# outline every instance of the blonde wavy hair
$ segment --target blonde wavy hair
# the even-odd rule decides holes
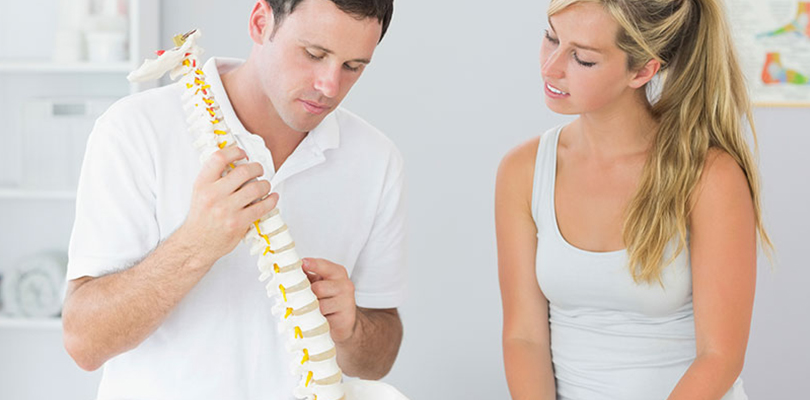
[[[635,282],[661,282],[661,271],[686,249],[690,199],[700,178],[709,149],[716,148],[726,152],[734,158],[746,175],[754,205],[756,228],[763,248],[772,249],[772,244],[763,226],[761,213],[759,177],[753,157],[744,137],[744,119],[750,129],[756,146],[756,136],[748,94],[725,17],[722,0],[551,0],[548,12],[549,18],[572,4],[584,2],[601,4],[620,26],[616,44],[628,57],[628,70],[638,70],[653,58],[661,63],[660,94],[649,108],[659,127],[638,188],[626,211],[622,235],[629,255],[629,267]],[[676,235],[679,239],[676,250],[665,260],[668,244]],[[648,98],[652,88],[648,85]]]

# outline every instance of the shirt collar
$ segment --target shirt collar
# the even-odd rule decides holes
[[[207,83],[211,85],[212,90],[228,125],[234,135],[253,135],[244,128],[235,112],[222,82],[220,74],[229,72],[244,63],[243,59],[211,57],[204,65],[203,70]],[[340,131],[336,113],[339,108],[325,117],[320,124],[310,131],[304,141],[311,143],[313,151],[322,155],[328,149],[338,148],[340,142],[339,137]]]

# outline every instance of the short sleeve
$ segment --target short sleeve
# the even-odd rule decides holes
[[[397,308],[404,302],[407,283],[406,254],[406,217],[405,188],[402,157],[397,150],[393,147],[386,170],[385,182],[368,241],[362,249],[352,272],[352,280],[355,286],[356,303],[359,307],[370,308]]]
[[[115,105],[96,122],[89,138],[78,185],[75,219],[70,241],[67,280],[87,276],[96,277],[130,267],[136,263],[158,245],[159,231],[155,210],[155,169],[145,137],[133,127],[139,124],[128,124],[118,116]]]

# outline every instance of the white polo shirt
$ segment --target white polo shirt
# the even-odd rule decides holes
[[[302,256],[324,258],[345,266],[355,286],[357,306],[369,308],[395,308],[403,303],[405,287],[405,214],[403,198],[403,168],[401,155],[389,139],[357,116],[339,107],[304,139],[277,172],[273,169],[272,156],[261,138],[246,131],[235,114],[218,75],[239,65],[241,60],[210,59],[203,69],[227,122],[251,160],[261,162],[275,192],[280,194],[279,206]],[[176,307],[161,326],[139,346],[106,362],[98,399],[291,399],[296,380],[288,368],[292,361],[276,328],[277,319],[271,313],[272,302],[258,278],[257,260],[243,243],[221,259]],[[96,123],[89,140],[79,183],[76,214],[69,250],[68,280],[86,276],[96,277],[134,266],[184,222],[190,206],[192,187],[201,167],[181,104],[182,88],[175,84],[126,97],[112,106]]]

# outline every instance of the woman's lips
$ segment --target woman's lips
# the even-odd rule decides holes
[[[553,86],[546,82],[545,87],[545,92],[549,97],[556,98],[564,98],[570,96],[570,94],[561,90],[560,89]]]

